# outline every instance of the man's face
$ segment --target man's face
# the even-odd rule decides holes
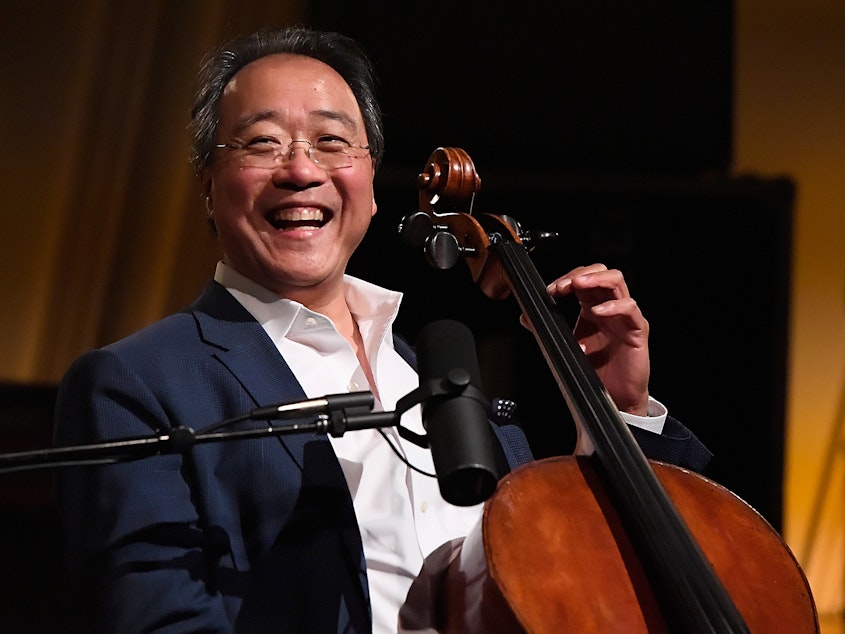
[[[203,175],[209,210],[215,222],[225,261],[242,275],[281,295],[340,281],[350,257],[362,239],[376,210],[373,193],[374,163],[369,156],[352,160],[349,166],[325,170],[308,158],[306,143],[295,143],[284,153],[286,159],[268,168],[244,165],[244,149],[217,148],[213,162]],[[252,62],[240,70],[228,84],[220,101],[220,123],[216,143],[253,147],[279,143],[285,147],[293,140],[306,140],[315,145],[318,140],[340,138],[355,146],[368,145],[363,119],[351,89],[336,71],[320,61],[296,55],[271,55]]]

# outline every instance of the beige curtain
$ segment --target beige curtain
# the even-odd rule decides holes
[[[13,0],[4,2],[4,53],[0,61],[0,220],[0,308],[0,382],[57,382],[73,358],[84,350],[108,343],[186,305],[200,291],[218,256],[215,240],[206,232],[199,191],[188,162],[187,125],[195,72],[202,55],[225,36],[264,26],[303,23],[305,1],[237,0],[146,0],[142,1],[74,0],[47,3]]]

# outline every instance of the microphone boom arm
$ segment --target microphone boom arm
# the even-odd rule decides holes
[[[335,436],[342,435],[346,430],[397,425],[401,414],[394,412],[359,413],[363,408],[372,409],[374,402],[373,393],[366,391],[331,395],[320,398],[280,404],[253,410],[244,415],[219,422],[198,433],[188,426],[178,426],[156,436],[123,439],[93,444],[46,448],[19,452],[0,454],[0,474],[36,469],[116,463],[135,460],[158,455],[189,452],[195,445],[215,442],[278,436],[296,433],[330,433]],[[218,431],[221,427],[247,420],[276,420],[297,418],[317,414],[316,420],[244,430]],[[357,414],[348,414],[346,410],[358,410]]]
[[[312,399],[283,403],[251,410],[248,414],[218,422],[198,433],[188,426],[174,427],[166,433],[156,436],[125,439],[93,444],[48,448],[19,452],[0,454],[0,474],[38,469],[115,463],[136,460],[152,456],[188,452],[197,444],[278,436],[299,433],[327,433],[339,438],[347,431],[396,426],[401,437],[423,448],[429,447],[427,435],[419,434],[399,425],[401,416],[412,407],[432,399],[450,398],[461,395],[465,390],[474,390],[468,372],[462,369],[454,369],[443,380],[430,380],[398,400],[396,411],[360,413],[364,409],[371,410],[374,404],[373,393],[368,391],[334,394]],[[271,425],[247,430],[217,431],[222,427],[246,420],[278,420],[301,418],[308,415],[317,415],[315,420],[284,425]]]

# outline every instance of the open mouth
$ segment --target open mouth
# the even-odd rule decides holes
[[[267,214],[266,219],[275,229],[283,231],[297,229],[318,229],[325,225],[329,218],[321,209],[307,208],[309,209],[284,209],[271,211]]]

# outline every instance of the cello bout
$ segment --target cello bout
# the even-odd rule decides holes
[[[651,634],[676,631],[670,625],[673,619],[652,588],[646,567],[606,491],[592,458],[561,456],[524,465],[503,478],[495,494],[487,501],[481,524],[469,536],[448,571],[445,604],[447,632],[469,634],[488,632],[546,634],[565,632],[618,632]],[[818,617],[808,583],[795,558],[776,531],[755,510],[730,491],[704,477],[675,466],[654,462],[654,468],[752,632],[819,633]]]

